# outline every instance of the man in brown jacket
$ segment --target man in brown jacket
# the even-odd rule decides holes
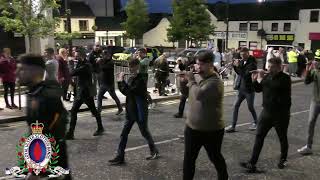
[[[183,171],[183,179],[186,180],[193,179],[195,168],[195,164],[199,151],[203,145],[206,150],[211,162],[215,165],[218,176],[218,180],[228,180],[228,175],[225,160],[221,152],[221,147],[224,134],[224,122],[222,118],[223,108],[223,100],[224,86],[218,75],[214,70],[213,63],[214,55],[210,52],[199,53],[196,59],[195,71],[200,75],[200,82],[196,82],[193,70],[187,73],[189,90],[189,109],[186,123],[185,136],[185,147]]]

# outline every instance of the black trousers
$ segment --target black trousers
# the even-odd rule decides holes
[[[148,127],[148,109],[146,105],[144,106],[139,106],[143,108],[140,109],[139,107],[136,109],[126,109],[126,120],[120,136],[120,141],[117,152],[120,157],[124,158],[125,154],[125,151],[128,139],[128,136],[135,122],[137,122],[140,131],[142,136],[144,137],[148,144],[151,153],[158,152],[158,151],[154,143],[154,141]]]
[[[8,98],[9,91],[10,91],[11,101],[11,105],[12,105],[16,104],[14,102],[15,84],[14,82],[3,82],[4,92],[4,99],[7,106],[10,106]]]
[[[281,147],[281,154],[280,159],[284,159],[285,160],[287,159],[288,149],[288,144],[287,133],[289,122],[290,116],[290,112],[284,112],[280,113],[268,112],[264,109],[261,113],[259,119],[257,127],[257,131],[256,135],[255,142],[250,163],[254,164],[254,166],[257,162],[264,143],[264,140],[266,136],[272,127],[274,127],[279,138]]]
[[[63,91],[63,100],[68,100],[68,93],[69,83],[70,85],[69,81],[63,81],[61,84]]]
[[[184,110],[187,98],[188,98],[188,94],[181,94],[180,98],[179,109],[178,115],[179,113],[179,115],[183,115]]]
[[[209,157],[210,161],[214,164],[217,171],[218,176],[218,180],[227,180],[228,176],[227,169],[224,157],[221,153],[221,147],[223,139],[224,133],[224,129],[216,131],[204,132],[191,129],[187,126],[185,130],[185,150],[184,154],[183,173],[183,180],[192,180],[194,176],[195,170],[195,164],[200,150],[203,145]]]
[[[102,84],[99,87],[98,97],[97,102],[97,106],[98,106],[97,108],[99,113],[101,112],[102,108],[102,102],[104,94],[108,91],[113,100],[115,101],[118,108],[118,110],[122,110],[122,107],[120,101],[115,92],[115,90],[114,86],[110,86]]]
[[[77,122],[77,114],[82,104],[84,103],[87,105],[91,112],[96,118],[97,123],[98,127],[98,129],[102,129],[103,127],[101,119],[101,115],[100,114],[97,110],[95,106],[94,99],[94,97],[83,97],[79,99],[75,99],[72,106],[71,113],[70,130],[69,131],[73,133]]]

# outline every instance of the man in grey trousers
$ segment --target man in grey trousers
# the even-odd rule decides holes
[[[308,126],[308,130],[307,145],[297,150],[300,154],[305,155],[312,154],[312,148],[314,133],[315,126],[317,119],[318,116],[320,112],[320,64],[316,61],[314,61],[306,66],[306,73],[305,84],[309,84],[313,82],[314,82],[313,93],[313,98],[311,102],[309,115]]]

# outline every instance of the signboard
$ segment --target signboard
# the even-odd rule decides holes
[[[269,41],[294,41],[295,39],[295,35],[293,34],[267,34],[266,36],[266,40]]]
[[[247,34],[246,32],[229,32],[228,35],[229,40],[247,40],[248,35]],[[214,34],[213,38],[218,39],[226,39],[226,32],[215,32],[215,36]]]
[[[320,40],[320,33],[309,33],[309,40]]]

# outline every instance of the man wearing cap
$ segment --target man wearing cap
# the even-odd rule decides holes
[[[29,91],[27,95],[27,113],[26,120],[30,130],[31,124],[37,121],[44,124],[43,134],[47,134],[49,133],[54,136],[58,144],[60,149],[58,162],[57,166],[60,166],[65,169],[69,168],[68,165],[67,150],[67,146],[64,139],[68,117],[68,114],[62,103],[61,98],[63,92],[59,84],[52,81],[42,81],[45,73],[46,65],[44,59],[39,55],[28,54],[19,57],[19,63],[17,69],[17,75],[19,83],[23,86],[27,86]],[[65,179],[71,179],[70,174],[62,178]]]

